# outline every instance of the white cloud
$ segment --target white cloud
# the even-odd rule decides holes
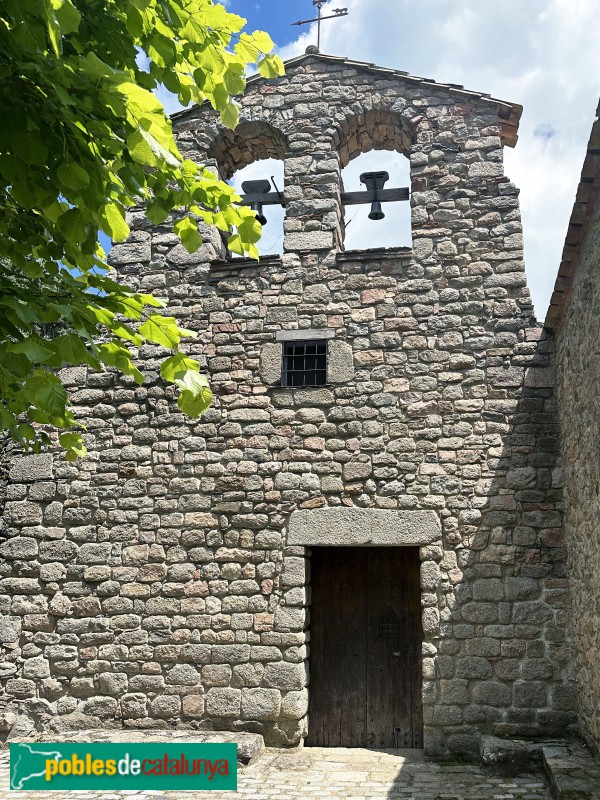
[[[350,16],[323,22],[321,50],[326,53],[377,63],[443,82],[459,84],[525,106],[516,150],[505,149],[506,172],[520,189],[529,281],[538,316],[544,317],[557,271],[600,89],[600,71],[597,38],[600,27],[600,3],[596,0],[423,0],[332,0],[324,10],[347,5]],[[280,51],[285,59],[303,53],[308,44],[316,44],[316,32],[313,25],[294,42]],[[375,246],[371,237],[382,237],[383,223],[351,223],[349,234],[360,232],[364,246]],[[383,167],[371,166],[372,155],[360,159],[360,171]]]

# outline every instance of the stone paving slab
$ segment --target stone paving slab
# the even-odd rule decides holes
[[[554,800],[600,800],[600,764],[580,742],[566,742],[558,745],[542,747],[542,757],[545,771],[548,777],[551,795]]]
[[[509,800],[548,800],[543,779],[537,775],[508,779],[488,777],[475,765],[434,763],[425,759],[422,752],[409,750],[381,751],[350,749],[301,748],[293,750],[266,749],[246,767],[240,769],[237,794],[230,792],[198,793],[213,800],[229,800],[236,796],[249,800],[414,800]],[[6,750],[0,753],[0,798],[14,800],[57,800],[57,792],[9,791],[9,756]],[[75,800],[93,795],[95,800],[117,800],[125,795],[135,800],[174,800],[181,792],[82,792],[68,793]],[[186,792],[185,796],[193,800],[197,793]]]

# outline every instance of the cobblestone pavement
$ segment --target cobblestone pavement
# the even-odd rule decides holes
[[[396,798],[426,800],[548,800],[544,785],[539,776],[504,779],[485,776],[477,766],[432,763],[425,760],[419,751],[371,751],[359,749],[340,749],[307,748],[295,750],[266,750],[252,763],[239,772],[238,795],[245,800],[390,800]],[[6,750],[0,754],[0,798],[14,800],[57,800],[57,792],[9,791],[9,758]],[[135,800],[175,800],[178,792],[69,792],[73,798],[95,796],[96,800],[116,800],[124,794]],[[229,800],[234,794],[230,792],[201,793],[213,800]],[[194,793],[185,793],[191,799]]]

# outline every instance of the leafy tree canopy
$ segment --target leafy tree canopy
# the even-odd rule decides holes
[[[57,369],[66,366],[115,367],[141,384],[145,378],[133,363],[130,347],[152,342],[168,349],[161,370],[162,378],[179,386],[179,408],[195,418],[208,408],[212,394],[198,363],[179,352],[180,339],[194,335],[157,311],[163,304],[149,295],[132,293],[106,275],[105,254],[98,241],[100,230],[117,242],[128,237],[125,209],[144,201],[150,221],[160,224],[174,211],[175,230],[190,253],[201,245],[197,219],[231,232],[230,249],[256,257],[261,230],[251,210],[236,205],[239,196],[207,170],[181,157],[173,137],[170,121],[154,92],[160,85],[176,95],[183,106],[210,101],[226,127],[235,127],[239,112],[233,97],[244,92],[246,64],[255,64],[265,78],[283,74],[283,63],[271,53],[274,44],[266,32],[242,33],[245,21],[211,0],[1,0],[0,7],[0,206],[0,426],[20,443],[38,450],[50,438],[31,422],[64,430],[59,439],[71,460],[86,452]],[[61,335],[45,335],[58,322]]]

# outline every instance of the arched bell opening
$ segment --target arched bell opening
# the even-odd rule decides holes
[[[283,202],[284,180],[284,160],[288,152],[288,143],[284,134],[277,128],[264,121],[241,122],[235,130],[221,130],[208,151],[208,157],[216,162],[220,177],[234,187],[242,197],[244,204],[250,206],[263,226],[263,235],[257,246],[261,256],[283,253],[285,208]]]
[[[410,185],[410,164],[407,158],[399,153],[373,151],[356,157],[342,172],[343,196],[351,196],[356,192],[373,191],[373,199],[360,204],[344,203],[344,250],[363,250],[377,248],[412,247],[411,211],[408,198],[401,200],[385,201],[387,191],[400,188],[407,189]]]
[[[344,220],[343,233],[345,250],[361,250],[412,246],[411,212],[409,203],[411,182],[409,157],[413,142],[412,133],[398,113],[387,109],[373,109],[344,120],[339,126],[337,134],[338,151],[342,173],[341,199]]]
[[[235,173],[230,182],[242,197],[248,198],[248,203],[263,226],[263,235],[257,246],[261,256],[283,254],[285,209],[283,205],[284,177],[284,161],[273,158],[269,158],[252,163]]]

